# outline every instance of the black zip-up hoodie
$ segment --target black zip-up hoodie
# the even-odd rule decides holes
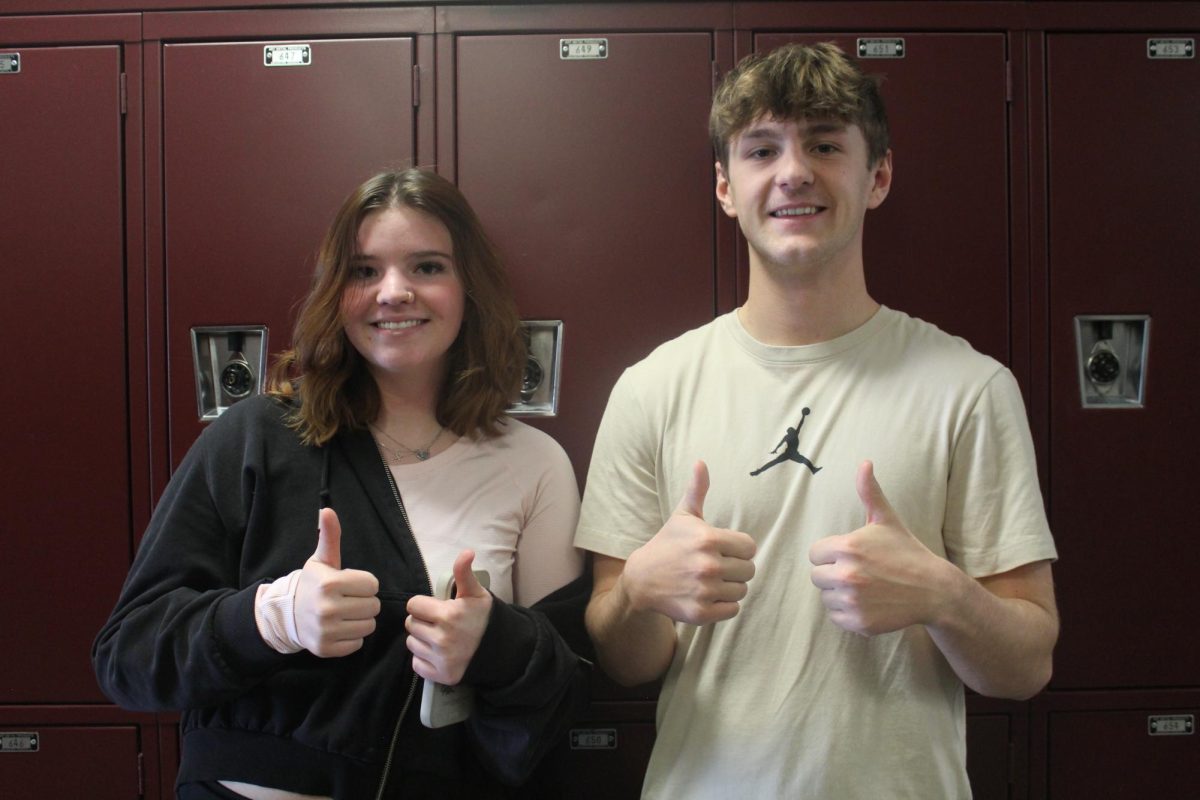
[[[115,608],[93,644],[93,663],[101,689],[117,704],[135,711],[183,711],[180,782],[225,779],[351,800],[380,797],[498,797],[526,779],[586,699],[587,665],[565,641],[583,653],[588,646],[582,622],[589,586],[583,577],[529,609],[494,600],[488,627],[463,680],[476,689],[476,709],[468,722],[431,731],[418,721],[420,678],[413,673],[404,627],[408,598],[430,592],[429,578],[387,468],[367,431],[345,431],[321,448],[304,446],[283,420],[285,404],[259,396],[237,403],[206,429],[184,459],[159,502]],[[342,567],[371,571],[379,580],[377,628],[358,651],[346,657],[321,659],[305,651],[285,656],[266,646],[257,630],[253,606],[258,586],[300,568],[315,550],[317,514],[324,494],[340,518]]]

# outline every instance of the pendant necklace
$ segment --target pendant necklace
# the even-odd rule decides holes
[[[370,428],[400,448],[400,450],[392,450],[393,461],[399,461],[404,458],[406,453],[414,456],[420,461],[427,461],[431,456],[431,448],[445,430],[444,426],[440,426],[438,430],[427,444],[421,448],[412,448],[400,442],[372,423]],[[386,450],[391,448],[383,448]]]

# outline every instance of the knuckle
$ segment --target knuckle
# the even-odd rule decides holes
[[[701,558],[696,561],[693,568],[693,575],[701,581],[705,581],[717,578],[722,577],[722,569],[721,565],[717,560],[710,558]]]

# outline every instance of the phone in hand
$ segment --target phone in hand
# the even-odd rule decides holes
[[[474,693],[473,688],[461,684],[454,686],[443,685],[430,680],[424,680],[420,710],[420,720],[427,728],[438,728],[464,721],[470,714],[473,707]],[[456,597],[456,588],[453,573],[442,575],[436,584],[434,597],[445,600]],[[486,590],[490,585],[490,577],[486,571],[474,570],[474,576]]]

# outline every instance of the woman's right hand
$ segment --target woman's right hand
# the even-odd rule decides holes
[[[296,590],[294,609],[297,636],[301,645],[313,654],[324,658],[346,656],[360,649],[366,636],[374,632],[381,606],[377,596],[379,585],[377,578],[370,572],[352,569],[342,569],[340,548],[341,528],[336,512],[330,507],[319,511],[318,541],[316,550],[301,570]]]

